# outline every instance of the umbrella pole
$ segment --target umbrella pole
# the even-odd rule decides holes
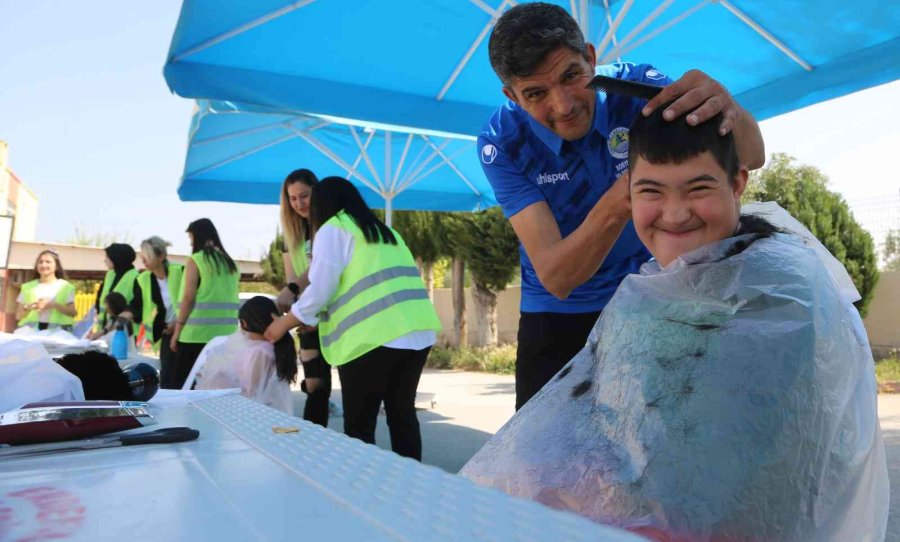
[[[392,195],[387,195],[385,198],[385,221],[387,226],[390,227],[392,226]]]

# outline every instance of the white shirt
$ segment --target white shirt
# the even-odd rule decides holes
[[[278,379],[275,358],[274,345],[264,340],[251,340],[243,331],[239,330],[222,343],[212,346],[207,354],[207,360],[198,373],[196,389],[204,390],[240,388],[242,396],[292,415],[293,407],[289,382]]]
[[[176,321],[177,316],[173,307],[170,293],[167,284],[167,279],[157,277],[154,275],[160,290],[161,297],[166,311],[166,316],[165,321],[167,324]]]
[[[39,282],[35,289],[35,300],[42,299],[48,299],[56,302],[56,298],[64,284],[61,279],[56,279],[50,283],[43,283]],[[52,309],[47,308],[39,312],[39,323],[49,323]],[[71,292],[64,304],[74,303],[74,292]],[[16,301],[21,304],[25,302],[23,293],[20,293]]]
[[[341,275],[351,261],[355,243],[353,235],[345,230],[329,225],[324,225],[316,234],[313,244],[309,275],[310,284],[291,308],[292,314],[306,325],[313,326],[317,325],[319,320],[318,315],[327,305],[337,290]],[[420,350],[434,345],[436,341],[436,334],[433,330],[413,331],[385,344],[382,346],[398,349]]]

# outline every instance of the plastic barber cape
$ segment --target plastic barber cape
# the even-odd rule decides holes
[[[700,248],[662,269],[654,261],[624,280],[594,328],[586,347],[506,424],[465,466],[460,474],[485,485],[666,541],[883,541],[890,493],[878,417],[873,360],[861,319],[851,303],[860,297],[843,267],[799,223],[774,204],[752,204],[744,208],[798,235],[779,235],[754,242],[734,256],[725,256],[728,249],[755,236],[741,235]]]

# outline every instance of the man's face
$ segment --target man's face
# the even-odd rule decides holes
[[[719,165],[711,153],[705,152],[680,164],[652,164],[638,157],[631,174],[630,189],[633,221],[639,238],[662,266],[667,266],[679,256],[710,243],[727,238],[735,232],[739,217],[739,202],[748,178],[748,171],[742,166],[736,178],[730,183],[727,174]]]
[[[588,58],[566,47],[560,47],[549,54],[533,74],[514,80],[502,90],[506,96],[518,104],[538,122],[564,139],[569,141],[576,140],[586,135],[590,129],[593,121],[596,93],[584,88],[594,75],[595,53],[593,46],[588,43],[586,53]]]

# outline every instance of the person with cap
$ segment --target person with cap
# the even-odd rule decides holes
[[[147,334],[160,357],[160,386],[165,389],[175,388],[174,370],[175,364],[175,354],[171,348],[170,342],[175,329],[175,324],[182,287],[184,266],[168,261],[167,247],[172,245],[158,236],[153,236],[141,242],[141,257],[145,270],[138,275],[134,298],[132,305],[135,321],[144,325]]]
[[[100,294],[97,298],[95,304],[97,317],[95,323],[95,331],[105,329],[107,325],[107,314],[105,301],[111,292],[116,292],[122,295],[129,306],[133,301],[136,281],[138,273],[133,264],[137,254],[130,245],[122,243],[113,243],[104,249],[106,254],[105,263],[108,269],[99,290]]]

